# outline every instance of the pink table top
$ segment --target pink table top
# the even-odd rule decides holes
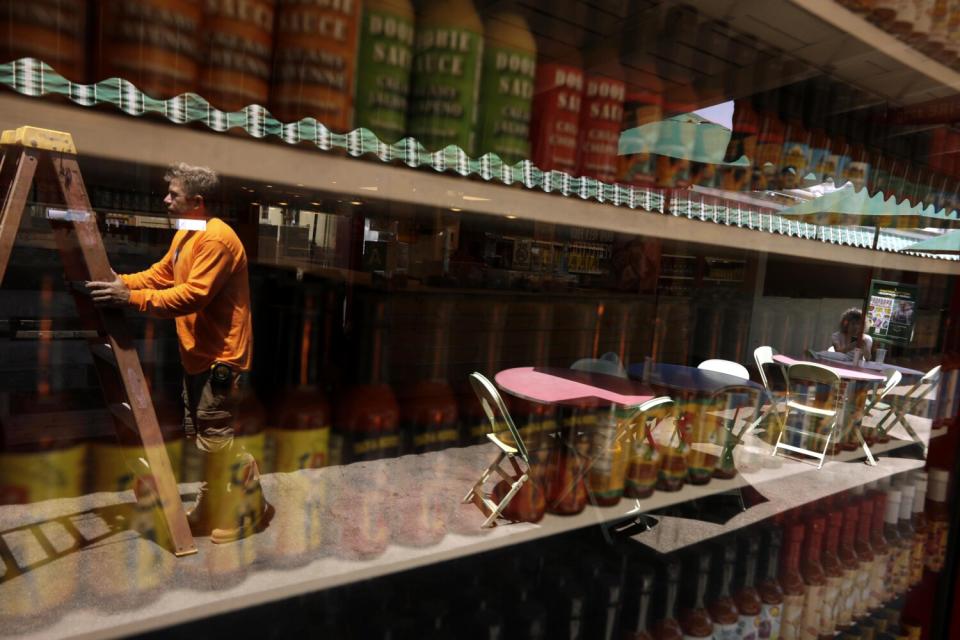
[[[571,404],[582,405],[585,401],[594,404],[613,403],[626,406],[633,406],[641,404],[655,397],[654,392],[645,385],[631,380],[608,375],[556,368],[521,367],[500,371],[495,376],[496,384],[510,394],[530,401],[547,404]]]
[[[876,382],[886,380],[885,376],[877,374],[861,368],[854,368],[852,365],[846,366],[835,363],[828,364],[822,361],[814,361],[795,359],[784,355],[778,354],[773,356],[773,360],[778,363],[784,365],[800,364],[804,363],[811,364],[817,364],[833,371],[843,379],[848,380],[852,380]]]

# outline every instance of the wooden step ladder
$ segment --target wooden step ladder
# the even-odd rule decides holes
[[[90,332],[88,342],[107,406],[113,416],[118,437],[123,444],[135,442],[142,444],[152,481],[147,483],[146,491],[155,491],[177,556],[193,554],[198,550],[190,531],[147,384],[122,309],[96,307],[80,284],[88,280],[109,281],[114,277],[78,165],[76,148],[70,134],[31,127],[3,131],[0,137],[0,192],[4,200],[0,214],[0,285],[3,281],[30,190],[35,180],[61,195],[66,207],[61,210],[49,208],[46,213],[64,269],[83,327]]]

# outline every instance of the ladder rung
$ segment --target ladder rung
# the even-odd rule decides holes
[[[114,366],[118,366],[114,352],[109,343],[99,343],[95,344],[90,344],[90,350],[93,355]]]
[[[126,426],[139,434],[139,430],[130,405],[126,402],[122,402],[120,403],[110,403],[108,407],[111,413],[117,418]]]

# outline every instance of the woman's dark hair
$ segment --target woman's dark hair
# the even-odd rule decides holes
[[[840,324],[841,329],[845,329],[852,321],[862,321],[863,316],[861,308],[852,307],[843,312],[841,317]]]

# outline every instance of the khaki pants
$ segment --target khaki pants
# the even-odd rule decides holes
[[[231,445],[234,437],[234,428],[233,423],[237,415],[241,377],[244,373],[234,372],[230,381],[221,383],[212,379],[210,370],[197,374],[185,374],[183,379],[184,429],[187,440],[196,440],[196,446],[202,451],[210,453],[226,449]]]

